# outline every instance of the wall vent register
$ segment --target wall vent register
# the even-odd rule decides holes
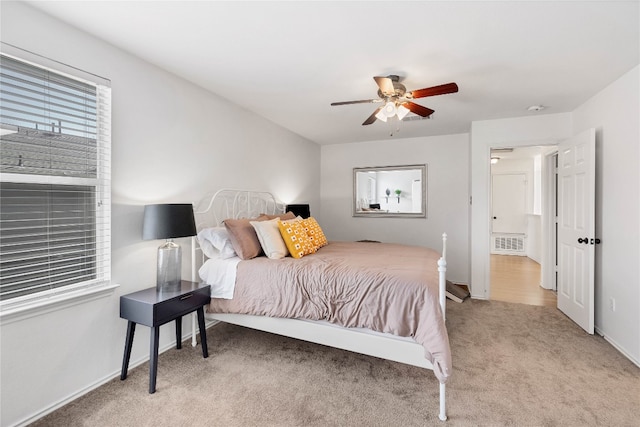
[[[518,235],[516,236],[493,236],[492,243],[492,253],[499,254],[506,254],[525,255],[525,235]]]

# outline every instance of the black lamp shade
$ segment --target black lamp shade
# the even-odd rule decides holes
[[[157,204],[153,205],[146,205],[144,210],[143,231],[143,240],[168,239],[192,236],[196,235],[196,228],[192,204]]]
[[[297,216],[301,216],[303,218],[309,218],[310,216],[310,208],[309,204],[291,204],[286,206],[286,211],[290,211],[291,212]]]

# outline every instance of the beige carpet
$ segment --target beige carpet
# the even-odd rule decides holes
[[[449,421],[444,424],[438,420],[437,382],[431,371],[225,324],[216,325],[208,330],[210,358],[202,359],[199,347],[183,346],[182,350],[173,349],[160,355],[157,388],[155,395],[148,395],[148,363],[133,369],[126,381],[114,380],[40,420],[35,426],[395,426],[449,425],[454,426],[638,426],[640,421],[640,370],[600,337],[588,335],[554,308],[495,302],[468,300],[461,304],[448,301],[448,325],[454,360],[454,374],[447,388]]]

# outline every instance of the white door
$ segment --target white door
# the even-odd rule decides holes
[[[591,335],[594,331],[594,279],[595,237],[595,129],[590,129],[559,144],[558,171],[558,284],[557,300],[559,309]]]
[[[525,214],[526,202],[526,178],[525,174],[497,174],[492,176],[492,233],[513,233],[524,234],[526,231],[526,218]]]

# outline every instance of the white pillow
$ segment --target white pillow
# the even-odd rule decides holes
[[[271,259],[280,259],[285,257],[289,252],[279,231],[278,224],[279,218],[272,219],[274,220],[260,221],[249,221],[255,230],[263,250],[267,257]]]
[[[214,258],[227,259],[236,256],[236,252],[233,248],[228,232],[225,227],[216,227],[212,228],[206,228],[200,231],[197,235],[197,237],[204,254],[209,258]]]

